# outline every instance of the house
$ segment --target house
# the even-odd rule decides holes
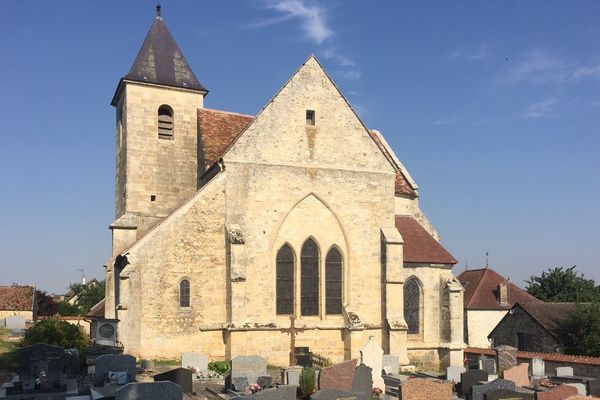
[[[36,291],[34,286],[24,286],[15,285],[11,286],[0,286],[0,326],[10,326],[9,320],[19,317],[19,325],[24,327],[24,321],[34,321],[37,317],[37,312]]]
[[[258,353],[273,364],[287,365],[293,343],[336,361],[360,357],[360,350],[373,336],[387,353],[398,355],[403,365],[414,364],[433,368],[463,364],[463,288],[451,272],[456,260],[440,243],[438,233],[420,208],[418,186],[380,132],[366,127],[314,54],[308,58],[256,116],[205,108],[207,89],[200,83],[158,12],[131,70],[119,82],[112,103],[116,110],[116,216],[112,224],[113,254],[106,266],[105,320],[118,321],[118,339],[129,353],[141,358],[174,358],[186,351],[200,351],[214,360]]]
[[[488,338],[492,341],[493,346],[508,345],[523,351],[549,353],[562,352],[563,341],[561,337],[567,329],[572,316],[576,309],[576,303],[549,303],[538,302],[534,303],[516,303],[490,333]]]
[[[492,269],[488,267],[474,270],[465,270],[457,277],[464,288],[464,336],[468,346],[486,348],[492,346],[488,340],[488,335],[506,314],[515,303],[540,303],[542,302]]]

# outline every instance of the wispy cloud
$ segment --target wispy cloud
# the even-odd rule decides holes
[[[460,118],[457,116],[451,116],[453,117],[442,118],[434,120],[432,122],[433,125],[442,126],[448,125],[453,123],[457,121]]]
[[[548,98],[532,104],[528,107],[525,113],[525,117],[532,118],[536,118],[552,116],[556,114],[554,108],[558,101],[556,98]]]
[[[584,64],[565,59],[555,52],[539,49],[533,49],[522,54],[516,61],[515,65],[506,71],[499,79],[500,84],[515,85],[523,83],[540,84],[561,84],[574,83],[591,79],[596,80],[600,80],[600,61]]]
[[[486,60],[492,57],[487,44],[481,44],[477,50],[472,49],[460,48],[455,51],[447,56],[447,59],[451,61],[457,60],[473,62]]]

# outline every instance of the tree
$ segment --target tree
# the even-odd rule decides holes
[[[95,285],[84,285],[80,283],[74,283],[70,285],[70,289],[76,298],[74,305],[64,301],[59,303],[58,310],[59,314],[64,315],[70,315],[83,316],[87,314],[94,305],[104,298],[105,294],[105,282],[102,281]]]
[[[80,354],[84,354],[89,342],[87,335],[77,326],[61,320],[55,319],[46,319],[38,322],[26,331],[22,343],[23,347],[39,343],[43,343],[51,345],[61,346],[65,348],[75,348],[79,350]]]
[[[569,268],[556,267],[543,272],[541,276],[531,276],[530,280],[526,281],[528,285],[525,290],[540,300],[552,302],[585,302],[600,301],[600,288],[593,279],[587,279],[581,274],[575,271],[575,265]]]
[[[600,356],[600,303],[596,302],[589,304],[578,304],[570,322],[568,327],[564,331],[563,339],[565,353],[569,354],[591,356]]]

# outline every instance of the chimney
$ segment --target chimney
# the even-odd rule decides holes
[[[82,285],[85,285],[86,283],[86,278],[84,274],[82,277]]]
[[[508,288],[507,283],[502,283],[498,285],[498,299],[501,305],[508,305]]]

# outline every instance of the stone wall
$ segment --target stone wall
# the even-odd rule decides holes
[[[33,321],[33,312],[31,311],[26,311],[6,310],[0,310],[0,319],[3,319],[8,317],[17,316],[21,316],[25,318],[29,321]]]
[[[487,348],[492,348],[491,343],[488,339],[488,336],[500,321],[508,312],[505,310],[466,310],[464,322],[466,331],[465,336],[468,345],[472,347]]]

